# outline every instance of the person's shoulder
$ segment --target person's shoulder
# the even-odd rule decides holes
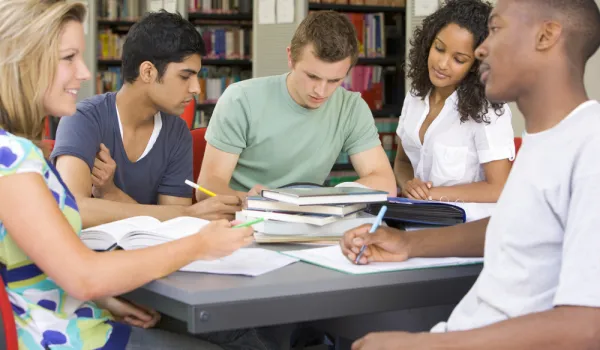
[[[4,130],[0,129],[0,170],[3,174],[19,168],[25,162],[45,163],[43,152],[30,140],[12,134]]]
[[[116,103],[115,92],[110,92],[108,93],[100,94],[92,96],[81,101],[77,103],[77,111],[80,113],[88,113],[92,111],[105,111],[112,105],[110,104]]]
[[[244,97],[252,99],[253,94],[258,94],[262,95],[279,88],[281,82],[283,78],[282,75],[277,75],[273,76],[269,76],[247,79],[230,84],[225,90],[230,98],[240,98]]]
[[[169,136],[170,142],[186,142],[191,139],[190,131],[187,124],[185,120],[179,116],[175,115],[171,115],[161,112],[162,130],[166,131]]]

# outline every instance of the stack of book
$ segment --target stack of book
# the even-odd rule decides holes
[[[388,201],[386,192],[357,187],[343,187],[297,187],[263,190],[260,196],[249,197],[246,206],[237,216],[238,220],[250,220],[263,217],[263,222],[253,225],[255,232],[255,240],[259,243],[301,242],[332,241],[337,240],[347,231],[365,224],[372,224],[376,219],[375,215],[364,212],[368,204]]]

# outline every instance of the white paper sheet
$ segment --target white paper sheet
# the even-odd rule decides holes
[[[294,23],[295,0],[277,0],[276,7],[277,23]]]
[[[273,24],[276,22],[275,5],[275,0],[259,0],[259,6],[258,10],[259,24]]]
[[[403,262],[372,263],[365,265],[356,265],[349,261],[342,253],[340,247],[336,245],[327,247],[283,252],[282,253],[323,267],[351,274],[365,274],[392,271],[419,269],[482,263],[483,258],[413,258]]]
[[[242,248],[230,255],[220,259],[208,261],[200,260],[194,262],[180,269],[180,271],[196,272],[200,272],[216,274],[257,276],[273,271],[298,261],[300,259],[281,254],[275,251],[259,248]]]
[[[418,1],[414,1],[414,3],[415,9],[414,7],[415,16],[420,17],[424,17],[429,15],[433,13],[438,9],[439,5],[439,0],[416,0]]]

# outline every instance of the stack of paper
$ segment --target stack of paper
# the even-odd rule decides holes
[[[329,246],[331,247],[316,248],[292,251],[286,251],[282,253],[319,266],[351,274],[366,274],[393,271],[420,269],[462,265],[478,264],[483,262],[483,258],[458,258],[454,257],[446,258],[412,258],[403,262],[384,262],[370,263],[366,265],[357,265],[348,260],[343,254],[339,246]]]

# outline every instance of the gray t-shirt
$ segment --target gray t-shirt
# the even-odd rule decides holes
[[[131,162],[128,158],[123,145],[116,107],[116,92],[94,96],[78,103],[76,112],[73,116],[61,118],[57,131],[55,146],[50,158],[54,163],[58,156],[68,155],[83,159],[92,170],[96,155],[102,142],[107,147],[116,163],[114,182],[117,187],[141,204],[157,204],[159,194],[171,196],[191,198],[193,193],[191,188],[184,183],[186,179],[193,181],[192,177],[193,163],[191,135],[184,120],[176,116],[172,116],[161,113],[162,127],[154,144],[147,154],[136,162]]]
[[[476,283],[454,310],[447,323],[438,324],[432,331],[456,331],[477,328],[508,319],[532,313],[546,311],[558,306],[600,307],[600,255],[598,251],[600,244],[600,164],[597,159],[600,152],[600,104],[596,101],[588,101],[577,108],[559,124],[548,130],[534,134],[524,134],[523,143],[488,226],[486,235],[483,270]]]

